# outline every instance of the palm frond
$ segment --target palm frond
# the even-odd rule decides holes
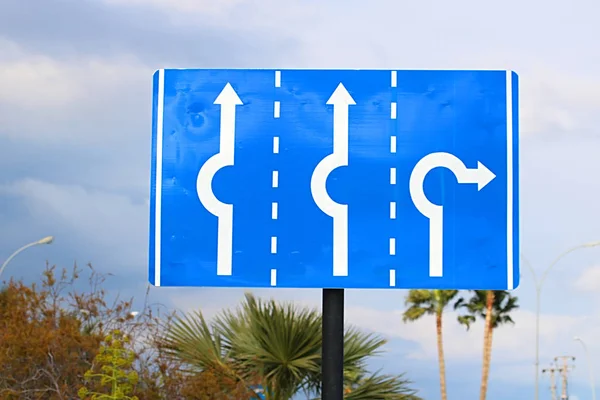
[[[201,312],[196,312],[184,317],[179,317],[174,320],[171,328],[165,337],[162,341],[162,346],[166,353],[200,369],[217,366],[224,362],[220,336],[208,325]]]
[[[422,400],[416,395],[416,391],[409,388],[412,382],[400,375],[396,376],[390,375],[380,375],[376,373],[362,379],[347,389],[345,400]]]
[[[277,303],[273,300],[267,301],[256,298],[251,294],[246,294],[245,300],[235,309],[221,312],[210,324],[205,320],[201,312],[190,313],[184,318],[177,319],[164,339],[164,347],[168,354],[198,371],[209,370],[243,383],[249,388],[256,384],[261,384],[270,400],[288,400],[302,389],[318,393],[320,389],[321,372],[322,316],[317,310],[286,303]],[[375,376],[363,378],[367,370],[367,361],[369,357],[379,354],[386,340],[375,334],[362,332],[354,328],[350,328],[345,331],[344,362],[344,376],[346,381],[357,387],[357,393],[390,393],[399,388],[410,391],[406,382],[400,378]],[[412,399],[409,397],[382,397],[386,399]],[[375,399],[380,397],[353,397]]]
[[[483,290],[473,290],[472,296],[469,300],[459,299],[455,304],[455,308],[465,310],[465,314],[458,317],[459,322],[468,328],[478,318],[485,320],[487,312],[487,291]],[[509,314],[519,308],[517,297],[513,296],[507,291],[500,290],[494,291],[494,301],[492,307],[492,327],[496,328],[501,325],[507,323],[514,324],[514,322]]]

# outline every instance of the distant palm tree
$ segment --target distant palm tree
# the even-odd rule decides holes
[[[264,390],[264,397],[269,400],[288,400],[300,391],[320,394],[321,371],[322,319],[318,311],[289,304],[279,304],[272,300],[264,302],[247,293],[245,300],[236,311],[223,311],[212,323],[207,322],[201,312],[196,312],[176,320],[163,339],[163,345],[169,355],[188,365],[191,372],[210,370],[244,385],[251,392],[253,386],[260,385]],[[374,399],[420,400],[409,386],[410,382],[400,376],[391,376],[375,374],[366,376],[366,359],[379,353],[385,340],[374,335],[362,333],[355,329],[348,329],[345,334],[344,357],[344,374],[347,392],[345,399],[359,400]],[[258,398],[258,394],[254,392],[253,397]]]
[[[510,314],[518,308],[518,298],[512,295],[507,291],[496,291],[474,290],[471,298],[467,301],[462,298],[458,300],[455,306],[456,309],[464,309],[467,313],[458,317],[458,321],[469,329],[471,324],[478,318],[485,320],[484,333],[484,342],[482,372],[482,377],[480,389],[480,400],[486,399],[491,361],[493,330],[504,324],[515,324]]]
[[[440,381],[441,400],[447,400],[447,392],[445,370],[445,363],[443,345],[443,332],[442,319],[444,311],[457,295],[459,290],[410,290],[404,302],[408,307],[403,315],[403,322],[415,321],[426,315],[431,315],[435,316],[436,331]]]

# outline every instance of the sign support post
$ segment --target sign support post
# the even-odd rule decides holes
[[[322,294],[322,393],[322,400],[343,400],[344,344],[344,289],[323,289]]]

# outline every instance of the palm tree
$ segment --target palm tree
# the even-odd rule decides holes
[[[458,294],[458,290],[410,290],[406,298],[405,303],[409,308],[403,313],[403,322],[415,321],[426,315],[435,315],[439,369],[440,379],[440,388],[442,400],[447,400],[447,393],[445,371],[445,363],[443,345],[443,333],[442,319],[443,313],[446,308]]]
[[[484,334],[484,344],[482,370],[482,378],[480,390],[480,400],[486,399],[491,361],[493,330],[504,324],[515,324],[510,314],[520,307],[517,305],[518,297],[512,296],[509,291],[474,290],[471,298],[467,301],[461,298],[455,303],[455,308],[460,308],[465,309],[467,313],[458,317],[458,321],[469,329],[471,324],[479,317],[485,321]]]
[[[209,324],[200,311],[175,320],[163,339],[163,347],[169,355],[188,366],[191,373],[209,370],[243,385],[253,397],[260,398],[251,388],[259,385],[265,390],[263,396],[269,400],[288,400],[301,391],[320,394],[321,376],[322,317],[318,311],[289,304],[279,304],[274,301],[263,301],[248,293],[243,303],[235,310],[225,310]],[[367,376],[366,359],[379,353],[386,341],[373,334],[365,334],[351,327],[345,334],[344,359],[344,374],[349,392],[345,398],[354,400],[377,399],[419,400],[414,391],[408,387],[410,383],[401,376],[390,376],[375,374]]]

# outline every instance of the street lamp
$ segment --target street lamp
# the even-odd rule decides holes
[[[17,255],[23,251],[29,248],[37,245],[41,245],[50,244],[54,241],[54,237],[52,236],[48,236],[36,241],[28,244],[18,249],[7,258],[0,268],[0,275],[1,277],[3,271],[10,261]]]
[[[590,248],[600,246],[600,241],[595,242],[585,243],[571,248],[565,251],[558,256],[554,260],[546,269],[543,273],[540,280],[537,279],[537,276],[532,266],[522,254],[521,257],[533,276],[536,290],[536,322],[535,359],[535,400],[539,400],[539,332],[540,312],[541,292],[542,286],[550,270],[563,258],[569,254],[579,249]]]
[[[585,352],[589,370],[590,378],[590,384],[592,392],[592,400],[596,400],[595,389],[595,383],[593,371],[591,358],[587,347],[583,340],[580,337],[576,336],[572,340],[580,342]]]

